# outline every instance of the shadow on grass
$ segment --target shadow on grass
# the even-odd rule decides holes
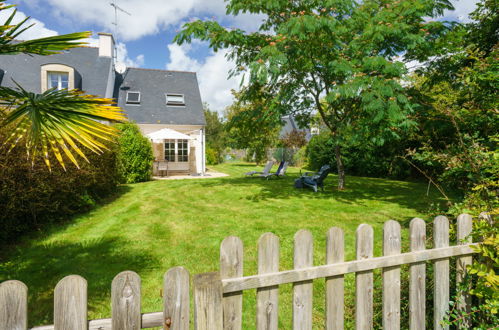
[[[126,185],[119,185],[114,193],[100,200],[93,205],[79,212],[69,215],[65,218],[55,220],[49,223],[42,223],[37,227],[28,232],[23,233],[18,237],[12,240],[5,242],[0,242],[0,262],[6,257],[5,252],[10,253],[10,249],[24,246],[34,240],[38,240],[64,230],[69,226],[73,224],[74,220],[80,216],[88,213],[112,203],[130,191],[132,188]]]
[[[428,211],[428,207],[432,204],[441,204],[446,202],[436,191],[431,191],[427,196],[427,187],[424,183],[399,181],[385,179],[362,177],[347,177],[346,189],[341,191],[336,190],[337,179],[337,175],[329,175],[325,182],[324,191],[320,191],[316,193],[311,189],[307,188],[299,189],[294,187],[294,180],[299,177],[299,173],[293,173],[281,178],[273,178],[269,180],[257,177],[233,176],[214,181],[207,180],[198,184],[207,187],[215,187],[225,183],[229,185],[254,187],[256,185],[260,187],[257,193],[251,195],[246,197],[249,201],[257,202],[272,199],[311,199],[326,200],[330,199],[339,202],[347,204],[365,205],[365,202],[369,200],[376,200],[386,202],[395,203],[408,208],[412,208],[420,212]]]
[[[53,291],[59,280],[68,275],[76,274],[86,278],[88,285],[89,311],[102,310],[98,303],[111,303],[109,298],[111,283],[115,275],[124,270],[143,271],[157,262],[152,254],[142,251],[135,251],[128,248],[127,242],[116,238],[109,239],[89,240],[76,243],[64,241],[53,244],[35,244],[25,249],[18,249],[16,253],[10,257],[8,262],[0,264],[0,282],[11,279],[21,280],[29,287],[29,321],[31,325],[53,324]]]

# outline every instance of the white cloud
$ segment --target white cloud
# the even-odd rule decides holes
[[[21,34],[17,39],[22,40],[28,40],[53,36],[60,34],[56,31],[46,28],[44,23],[36,19],[30,18],[25,24],[24,26],[28,26],[34,24],[33,26]],[[122,43],[118,43],[117,48],[117,59],[128,66],[139,67],[143,66],[145,62],[145,58],[143,54],[138,55],[137,57],[133,59],[128,56],[128,52],[126,44]],[[0,22],[5,22],[12,13],[14,9],[3,10],[5,11],[0,11]],[[19,23],[28,16],[18,10],[13,20],[13,24]],[[95,37],[93,37],[82,40],[92,47],[98,47],[99,39]]]
[[[169,44],[168,48],[170,55],[170,62],[166,66],[167,69],[170,70],[191,71],[196,72],[201,68],[201,64],[195,59],[189,57],[188,52],[192,50],[192,45],[187,44],[180,46],[176,44]]]
[[[31,18],[23,25],[26,27],[32,24],[36,24],[30,28],[17,37],[17,39],[22,40],[27,40],[46,37],[58,35],[56,31],[46,28],[44,23],[36,19]],[[1,11],[0,12],[0,22],[5,22],[15,9],[13,8]],[[23,12],[17,11],[12,23],[17,24],[23,20],[27,17]]]
[[[123,63],[128,67],[141,67],[143,66],[145,62],[145,58],[143,54],[141,54],[135,57],[136,58],[131,58],[128,56],[128,52],[127,47],[125,43],[120,42],[116,45],[117,57],[116,55],[117,62],[119,62]]]
[[[197,73],[202,100],[210,105],[211,110],[216,111],[222,114],[224,109],[233,102],[233,97],[231,93],[231,89],[239,89],[240,81],[240,77],[235,77],[228,79],[228,73],[230,69],[234,68],[234,63],[226,59],[227,51],[220,51],[216,53],[212,52],[205,59],[202,63],[188,55],[192,50],[192,46],[188,45],[184,45],[180,46],[175,44],[170,44],[168,48],[170,52],[170,60],[165,67],[170,70],[178,70],[193,71]]]
[[[130,16],[118,11],[119,33],[118,37],[126,41],[138,39],[144,36],[154,34],[164,30],[176,27],[188,17],[197,16],[204,18],[213,16],[218,20],[222,20],[224,24],[251,30],[255,30],[263,17],[259,15],[242,14],[235,17],[229,17],[225,15],[225,5],[224,0],[183,0],[179,1],[171,0],[150,0],[146,1],[126,0],[117,0],[116,4],[131,14]],[[110,4],[110,0],[44,0],[45,4],[49,4],[53,7],[52,13],[63,21],[69,18],[84,23],[90,23],[95,24],[107,31],[115,31],[113,23],[115,19],[114,10]],[[20,0],[35,8],[42,3],[41,0]]]

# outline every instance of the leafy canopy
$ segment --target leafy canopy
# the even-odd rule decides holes
[[[227,13],[237,15],[242,13],[263,14],[264,18],[257,32],[246,32],[240,29],[228,29],[214,21],[196,21],[185,24],[182,31],[175,38],[177,43],[191,42],[193,38],[207,41],[214,50],[225,48],[229,51],[228,55],[237,65],[230,74],[250,73],[249,88],[244,92],[243,99],[253,99],[264,85],[273,94],[264,110],[268,115],[279,116],[286,113],[305,115],[305,117],[318,110],[324,123],[339,142],[346,131],[351,131],[350,138],[366,140],[379,144],[390,138],[398,137],[397,130],[407,128],[414,124],[407,115],[413,110],[411,102],[406,96],[401,78],[407,73],[401,55],[407,60],[425,60],[431,53],[433,43],[450,25],[439,21],[426,21],[425,17],[434,17],[453,7],[448,0],[367,0],[363,1],[343,0],[302,0],[298,1],[270,0],[232,0],[227,3]]]
[[[281,121],[269,116],[254,116],[260,114],[267,103],[266,94],[264,91],[260,91],[259,98],[252,101],[241,100],[242,92],[232,91],[236,100],[232,105],[226,108],[225,116],[227,120],[225,127],[226,131],[227,142],[229,146],[239,149],[247,149],[250,156],[254,156],[256,162],[259,163],[266,158],[267,150],[276,145],[281,126]]]

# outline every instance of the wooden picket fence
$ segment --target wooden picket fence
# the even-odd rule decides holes
[[[383,237],[383,257],[373,257],[373,228],[363,223],[356,231],[356,261],[344,261],[344,235],[340,228],[333,227],[327,233],[326,264],[313,267],[313,241],[311,233],[306,230],[299,230],[294,237],[294,270],[279,271],[279,238],[271,233],[262,234],[258,243],[258,275],[243,277],[243,243],[238,237],[228,236],[220,245],[220,272],[200,274],[193,277],[194,329],[242,329],[242,302],[244,290],[257,289],[256,324],[253,329],[278,329],[279,284],[293,283],[293,329],[312,329],[313,280],[326,279],[326,329],[344,329],[344,274],[356,273],[355,319],[356,329],[373,329],[373,270],[381,267],[383,279],[383,329],[400,329],[400,304],[401,266],[409,264],[409,329],[425,329],[426,271],[426,261],[434,262],[434,329],[447,329],[441,322],[449,306],[449,265],[451,257],[457,257],[457,281],[462,281],[466,268],[472,261],[473,248],[469,237],[472,227],[472,217],[464,214],[457,218],[457,245],[449,246],[449,220],[442,216],[436,217],[433,224],[434,247],[426,250],[426,225],[423,220],[415,218],[410,223],[410,252],[401,253],[401,229],[398,222],[392,220],[385,222]],[[190,276],[188,271],[180,266],[165,272],[163,286],[163,312],[141,314],[141,279],[136,273],[129,271],[122,272],[115,277],[111,286],[112,318],[87,321],[87,284],[85,279],[76,275],[67,276],[57,284],[54,294],[54,325],[32,328],[37,330],[134,329],[157,327],[183,330],[190,329]],[[0,329],[27,330],[27,287],[21,282],[12,280],[0,283]],[[470,309],[470,296],[463,296],[458,302],[458,308],[465,310]]]

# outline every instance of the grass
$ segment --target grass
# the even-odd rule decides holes
[[[112,201],[55,228],[49,229],[25,240],[14,247],[3,249],[0,255],[0,281],[17,278],[29,286],[29,323],[33,325],[52,324],[53,288],[61,278],[70,274],[79,274],[88,280],[89,314],[90,319],[110,317],[110,285],[114,276],[122,270],[133,270],[142,277],[142,312],[160,311],[162,307],[160,292],[163,272],[174,266],[185,266],[192,274],[218,270],[219,245],[226,236],[233,235],[240,237],[244,244],[244,275],[256,274],[257,255],[256,246],[260,234],[271,231],[280,237],[281,249],[280,270],[292,269],[293,235],[298,229],[309,229],[314,237],[314,265],[323,264],[325,259],[325,233],[330,226],[338,226],[344,229],[347,260],[354,258],[354,240],[356,227],[363,222],[373,226],[375,233],[375,256],[381,255],[382,224],[389,219],[401,221],[406,239],[409,220],[414,217],[424,217],[431,203],[439,201],[437,194],[433,191],[426,197],[426,184],[369,178],[347,177],[347,190],[339,192],[334,189],[336,177],[331,175],[326,181],[326,191],[322,193],[293,188],[293,179],[298,176],[298,169],[290,168],[286,178],[266,181],[259,178],[246,178],[242,173],[255,168],[252,164],[231,163],[213,167],[218,171],[229,173],[229,178],[155,181],[121,187],[121,195]],[[280,328],[291,328],[291,285],[282,285],[280,292]],[[322,328],[324,311],[324,281],[314,281],[314,328]],[[255,292],[250,290],[244,294],[244,328],[254,328]],[[352,293],[353,276],[347,276],[346,291]],[[352,324],[353,308],[347,309],[347,328]],[[346,302],[351,305],[353,297],[349,294]]]

